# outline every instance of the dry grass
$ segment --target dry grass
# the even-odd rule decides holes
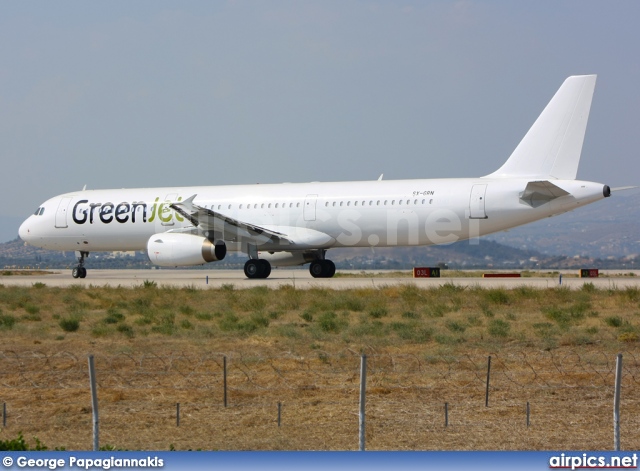
[[[587,283],[581,291],[562,289],[464,289],[451,284],[425,291],[412,285],[335,291],[322,289],[298,290],[291,287],[236,290],[231,286],[209,290],[158,288],[149,283],[136,289],[98,288],[0,287],[0,400],[8,406],[7,427],[0,432],[0,440],[14,438],[20,430],[28,437],[36,436],[50,448],[90,449],[91,412],[86,369],[87,354],[95,354],[100,385],[101,443],[128,449],[187,449],[358,449],[358,410],[359,354],[368,354],[367,449],[606,449],[612,445],[611,413],[613,370],[616,352],[625,351],[622,445],[626,449],[640,448],[640,410],[638,341],[640,330],[640,289],[598,289]],[[222,406],[222,355],[229,357],[229,407]],[[483,407],[487,355],[493,355],[490,407]],[[78,331],[64,331],[62,320],[77,320]],[[531,402],[531,427],[525,427],[525,402]],[[277,402],[283,403],[282,426],[277,426]],[[444,427],[444,402],[449,402],[449,427]],[[181,403],[181,424],[176,427],[175,404]]]

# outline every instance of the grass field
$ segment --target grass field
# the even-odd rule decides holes
[[[640,336],[640,289],[597,289],[589,282],[576,292],[562,287],[540,290],[522,286],[512,290],[468,288],[448,284],[436,289],[417,289],[409,280],[405,286],[343,290],[256,287],[237,291],[231,284],[220,289],[165,288],[148,281],[137,288],[52,288],[40,283],[28,288],[0,286],[0,402],[8,403],[7,425],[0,433],[0,441],[15,437],[20,430],[28,437],[35,436],[51,448],[90,449],[91,414],[85,361],[88,354],[96,355],[100,385],[102,443],[128,449],[357,449],[359,354],[369,355],[367,449],[602,449],[611,448],[612,365],[618,352],[625,352],[623,448],[639,449],[640,372],[636,358]],[[221,356],[229,357],[229,407],[221,407]],[[484,407],[486,358],[492,354],[496,378],[492,385],[490,407]],[[524,425],[525,402],[532,402],[532,426]],[[450,403],[451,425],[444,427],[443,402]],[[283,426],[276,426],[276,403],[283,403]],[[175,405],[179,401],[184,415],[177,428]]]

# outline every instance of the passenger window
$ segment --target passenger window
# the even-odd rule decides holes
[[[347,204],[347,206],[350,206],[350,201],[348,201]]]
[[[300,203],[298,202],[296,205],[296,207],[300,208],[298,207],[300,207]]]
[[[356,200],[354,203],[354,206],[357,206],[358,204],[358,203]]]
[[[243,205],[241,203],[239,206],[239,209],[242,209]]]
[[[402,205],[402,200],[399,200],[399,205]]]

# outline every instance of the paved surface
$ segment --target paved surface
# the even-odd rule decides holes
[[[246,280],[242,269],[234,270],[164,270],[158,269],[136,270],[107,270],[89,269],[86,279],[72,279],[70,270],[51,270],[53,274],[25,276],[0,276],[0,284],[7,286],[29,286],[39,282],[48,286],[65,287],[76,285],[90,286],[133,287],[142,285],[145,280],[154,281],[160,286],[192,287],[204,289],[215,288],[231,284],[238,289],[265,286],[276,288],[283,285],[292,285],[298,288],[322,288],[339,289],[387,286],[405,284],[413,284],[422,288],[438,287],[446,283],[451,283],[461,286],[478,286],[488,288],[503,287],[509,289],[524,285],[538,288],[559,287],[559,277],[493,278],[451,278],[447,277],[419,279],[384,276],[384,271],[374,272],[380,275],[369,277],[348,277],[349,274],[360,275],[362,271],[339,271],[342,276],[330,279],[313,279],[307,270],[275,269],[267,280]],[[601,271],[601,278],[574,278],[567,275],[577,275],[577,270],[564,271],[562,285],[578,290],[586,281],[601,289],[610,288],[640,287],[640,272],[635,272],[636,276],[623,276],[627,271]]]

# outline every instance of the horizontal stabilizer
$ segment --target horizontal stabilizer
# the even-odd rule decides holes
[[[532,207],[535,208],[547,203],[556,198],[570,194],[568,192],[548,181],[533,181],[528,183],[519,200]]]

